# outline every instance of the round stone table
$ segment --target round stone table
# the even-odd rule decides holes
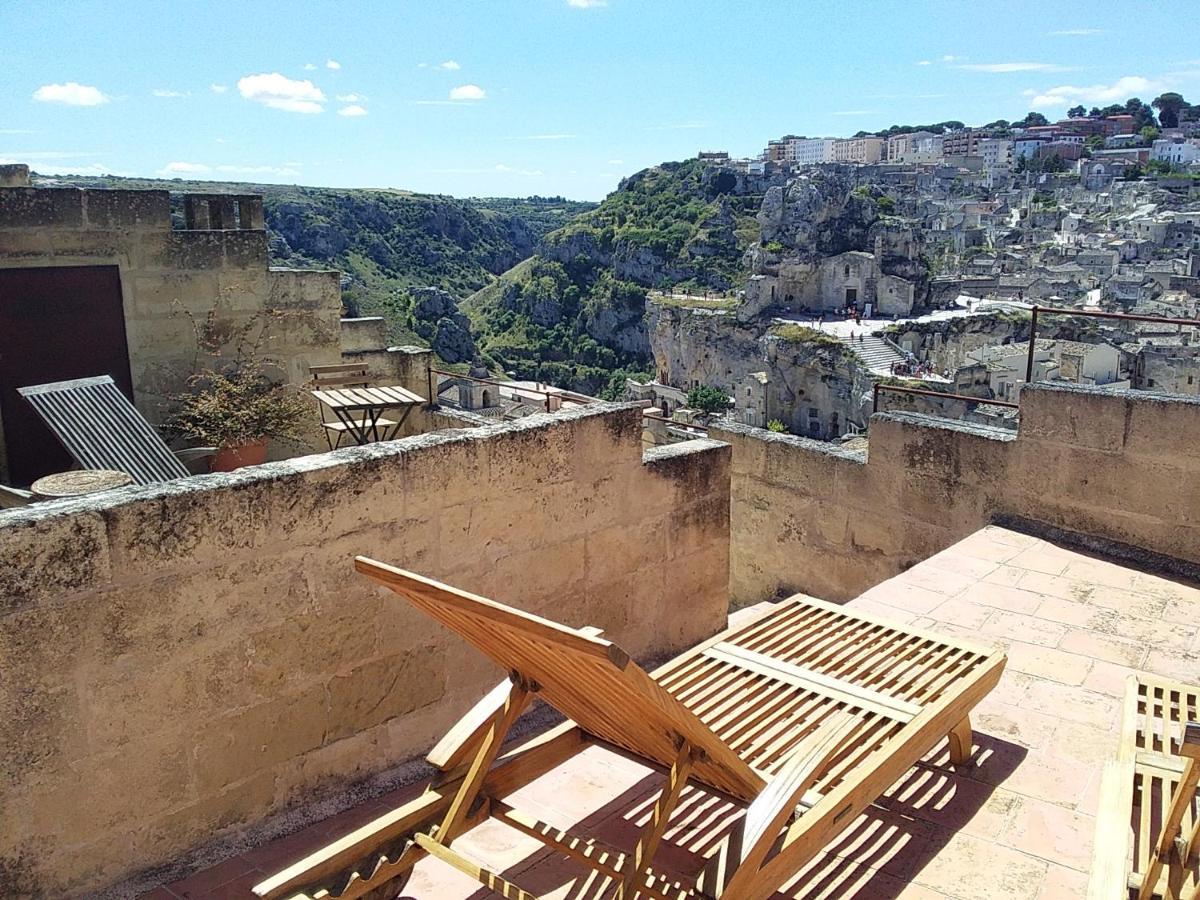
[[[39,479],[32,484],[30,489],[38,498],[51,499],[79,496],[121,487],[132,483],[132,477],[126,473],[114,470],[92,469],[84,469],[52,474]]]

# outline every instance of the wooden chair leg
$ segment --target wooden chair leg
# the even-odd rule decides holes
[[[949,743],[950,762],[955,765],[962,765],[969,761],[972,754],[973,738],[971,725],[969,717],[964,717],[948,734]]]

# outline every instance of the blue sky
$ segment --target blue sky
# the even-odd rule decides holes
[[[1090,107],[1175,90],[1200,103],[1200,21],[1191,2],[1014,2],[717,2],[670,0],[512,0],[312,3],[226,2],[34,2],[1,0],[0,22],[0,160],[29,162],[37,171],[157,175],[355,187],[390,187],[467,196],[555,195],[599,200],[626,174],[664,160],[685,158],[703,147],[750,155],[780,134],[839,135],[900,124],[955,119],[975,125],[1037,109],[1054,118],[1078,101]]]

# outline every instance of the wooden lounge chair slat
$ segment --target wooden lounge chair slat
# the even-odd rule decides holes
[[[628,855],[597,840],[558,829],[522,811],[515,809],[502,801],[491,800],[492,816],[615,881],[619,879],[627,868]],[[670,878],[649,869],[643,873],[642,883],[639,889],[642,893],[657,900],[690,900],[699,896],[677,878]]]
[[[461,764],[474,752],[489,729],[503,712],[511,687],[511,682],[507,679],[498,683],[459,720],[434,747],[426,757],[427,762],[444,771],[452,769]],[[590,626],[580,629],[582,634],[597,637],[603,634],[602,629]]]
[[[689,709],[656,683],[613,644],[520,611],[359,556],[356,569],[405,596],[419,608],[448,625],[505,669],[518,671],[540,684],[540,697],[589,732],[664,763],[672,762],[678,737],[691,742],[704,755],[695,768],[698,780],[749,800],[764,786],[755,771],[715,736]]]
[[[919,712],[919,706],[891,698],[884,694],[871,690],[785,662],[725,642],[705,651],[706,655],[782,680],[802,688],[901,720],[908,721]]]
[[[419,846],[431,855],[436,857],[461,872],[468,875],[490,890],[509,900],[541,900],[537,896],[524,890],[483,866],[441,844],[424,834],[418,834],[415,839]]]

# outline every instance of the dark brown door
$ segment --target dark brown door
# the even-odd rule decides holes
[[[71,468],[73,460],[16,389],[20,387],[99,375],[110,375],[121,390],[132,399],[132,391],[119,270],[111,266],[0,269],[0,407],[7,457],[9,483],[25,486],[41,476]]]

